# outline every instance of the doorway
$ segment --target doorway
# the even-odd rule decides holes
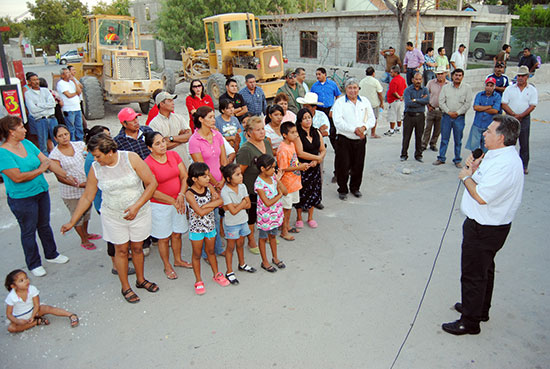
[[[456,31],[456,27],[445,27],[444,30],[444,40],[443,45],[446,51],[446,54],[450,61],[450,58],[452,54],[455,50],[454,44]]]

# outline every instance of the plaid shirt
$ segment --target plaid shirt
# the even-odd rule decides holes
[[[267,106],[265,95],[262,89],[258,86],[256,86],[255,90],[253,95],[247,87],[244,88],[239,92],[242,96],[244,100],[249,112],[254,115],[261,116],[259,115],[265,114]]]
[[[150,151],[146,145],[144,139],[144,134],[148,132],[153,132],[152,128],[145,126],[140,126],[139,130],[140,130],[137,140],[133,138],[126,135],[125,129],[123,126],[117,136],[114,139],[118,146],[118,150],[130,151],[135,153],[139,155],[143,160],[150,155]]]

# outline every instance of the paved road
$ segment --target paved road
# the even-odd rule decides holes
[[[304,229],[295,242],[280,241],[279,253],[288,268],[273,275],[260,270],[252,276],[239,273],[240,285],[221,288],[210,281],[208,266],[203,264],[207,293],[199,297],[194,295],[192,271],[178,270],[179,280],[167,281],[156,248],[146,260],[146,277],[160,284],[161,290],[158,294],[139,293],[142,300],[137,306],[122,301],[118,279],[111,275],[105,244],[99,240],[97,251],[87,251],[78,246],[78,239],[74,232],[62,237],[57,230],[69,218],[51,174],[52,223],[60,251],[72,259],[67,265],[46,265],[48,276],[31,280],[40,289],[43,302],[75,311],[81,316],[81,327],[70,329],[68,320],[52,317],[50,326],[36,328],[18,335],[0,331],[0,368],[102,368],[106,367],[135,368],[268,368],[389,368],[412,320],[434,259],[458,183],[457,172],[453,165],[431,166],[437,154],[426,151],[424,164],[399,161],[401,135],[369,141],[363,188],[364,198],[342,202],[337,199],[335,186],[329,182],[334,155],[330,148],[327,157],[323,203],[326,210],[316,212],[319,229]],[[460,297],[460,251],[462,215],[458,209],[453,210],[450,226],[420,316],[394,368],[479,368],[488,369],[547,368],[550,361],[549,341],[550,311],[548,266],[550,262],[547,237],[543,230],[549,223],[550,124],[535,121],[532,125],[530,174],[526,177],[524,198],[506,244],[497,257],[496,284],[490,321],[482,324],[482,332],[479,336],[455,337],[442,332],[439,324],[459,318],[451,307]],[[0,237],[3,241],[0,262],[0,276],[24,265],[17,226],[8,208],[1,188]],[[548,120],[550,108],[546,99],[534,112],[534,119]],[[260,257],[246,253],[247,263],[259,267]],[[99,218],[93,215],[90,230],[100,232]],[[105,121],[116,127],[113,107]],[[190,258],[190,242],[184,241],[184,257]],[[403,168],[412,169],[411,175],[402,174]],[[178,85],[178,93],[183,95],[184,89]],[[222,271],[224,259],[218,258]],[[471,112],[467,118],[469,132]],[[381,132],[388,128],[382,123]]]

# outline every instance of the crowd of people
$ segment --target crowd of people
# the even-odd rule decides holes
[[[380,138],[376,133],[377,120],[386,106],[390,128],[384,135],[391,136],[404,129],[400,160],[407,160],[409,143],[414,130],[415,140],[414,159],[423,163],[423,150],[439,151],[435,165],[445,164],[451,132],[454,140],[454,165],[462,169],[461,147],[466,113],[473,106],[475,116],[465,148],[470,150],[491,148],[483,142],[488,128],[502,111],[521,122],[520,153],[524,174],[528,174],[530,114],[537,104],[537,90],[527,82],[532,69],[522,65],[513,84],[504,73],[507,59],[496,58],[494,73],[485,79],[485,89],[473,96],[471,87],[463,82],[467,55],[462,44],[448,62],[443,48],[438,48],[438,57],[430,47],[425,56],[409,42],[403,63],[392,48],[381,51],[387,62],[386,76],[378,81],[373,67],[367,68],[365,79],[348,78],[341,89],[320,66],[316,71],[316,82],[310,87],[305,83],[306,71],[302,68],[285,72],[285,81],[270,106],[254,75],[245,76],[246,86],[239,91],[236,80],[227,78],[225,93],[220,97],[218,117],[200,79],[191,81],[186,103],[190,120],[175,112],[174,95],[162,90],[154,91],[154,104],[144,125],[140,124],[140,114],[127,107],[119,111],[120,131],[114,138],[105,126],[96,126],[86,130],[80,106],[82,88],[69,69],[65,69],[55,91],[42,87],[37,74],[27,73],[26,102],[38,140],[38,148],[26,139],[26,129],[20,117],[8,116],[0,119],[0,171],[5,181],[9,207],[19,223],[27,267],[34,276],[45,276],[35,235],[39,235],[47,262],[66,263],[70,259],[58,253],[50,223],[50,202],[45,172],[52,171],[60,183],[61,196],[70,213],[70,220],[60,228],[64,234],[74,227],[85,250],[95,250],[94,240],[105,239],[113,265],[112,273],[119,276],[122,297],[131,304],[141,301],[129,283],[128,275],[136,274],[135,287],[152,293],[159,292],[159,286],[145,278],[144,257],[150,253],[150,243],[156,243],[167,280],[178,279],[177,267],[193,269],[195,277],[194,292],[204,295],[206,287],[201,275],[201,257],[211,267],[214,282],[222,286],[240,284],[232,264],[234,249],[238,255],[238,271],[253,273],[257,270],[245,262],[245,239],[249,251],[261,257],[261,268],[270,273],[286,268],[277,251],[278,238],[293,242],[306,224],[312,229],[318,228],[314,210],[323,209],[322,196],[324,161],[327,151],[326,136],[335,151],[333,178],[340,200],[346,200],[349,193],[360,199],[366,151],[367,137]],[[9,311],[10,331],[19,331],[38,324],[47,324],[42,316],[48,313],[70,317],[72,326],[78,323],[77,315],[52,308],[38,308],[36,302],[23,318]],[[5,286],[26,301],[25,287],[35,299],[39,292],[31,291],[26,273],[14,271]],[[103,235],[88,233],[92,205],[100,216]],[[186,232],[192,247],[191,263],[182,259],[183,236]],[[216,255],[225,256],[226,272],[220,271]],[[56,118],[56,107],[61,108],[63,121]],[[384,97],[382,82],[389,85]],[[266,255],[268,241],[272,260]],[[436,143],[441,134],[440,150]],[[170,263],[170,247],[174,258]]]

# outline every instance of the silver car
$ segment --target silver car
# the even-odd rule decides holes
[[[82,53],[75,49],[68,51],[61,55],[60,60],[60,64],[64,65],[68,63],[76,63],[81,61],[83,57],[83,53]]]

